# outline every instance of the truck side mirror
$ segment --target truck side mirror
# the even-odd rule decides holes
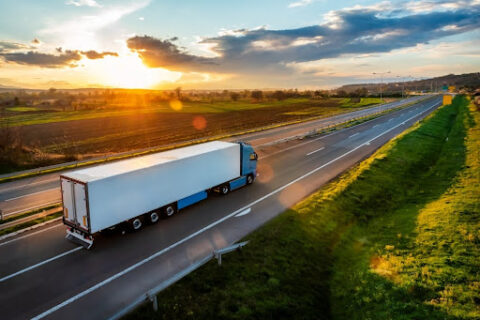
[[[258,159],[258,155],[254,152],[250,154],[250,160],[253,160],[251,161],[256,160]]]

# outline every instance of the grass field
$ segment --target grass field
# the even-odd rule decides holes
[[[479,279],[480,265],[480,188],[480,114],[468,111],[466,98],[458,96],[453,105],[442,108],[422,123],[380,149],[374,155],[316,193],[271,221],[246,238],[251,241],[241,252],[228,255],[220,268],[214,260],[158,295],[159,311],[154,313],[149,303],[125,318],[130,319],[404,319],[478,319],[480,315]]]

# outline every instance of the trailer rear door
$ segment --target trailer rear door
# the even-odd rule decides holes
[[[61,179],[62,193],[62,198],[64,210],[64,217],[67,222],[88,231],[88,216],[87,212],[86,191],[85,185],[62,177]]]
[[[62,198],[64,215],[64,219],[69,222],[75,224],[76,221],[75,216],[74,202],[73,191],[73,182],[69,180],[62,178],[61,177]]]
[[[87,212],[86,193],[86,189],[84,184],[76,183],[74,182],[75,208],[77,224],[84,229],[88,230],[88,217]]]

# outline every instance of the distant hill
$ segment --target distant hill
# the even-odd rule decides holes
[[[442,90],[442,87],[447,86],[454,86],[458,89],[464,88],[472,91],[480,87],[480,72],[472,73],[457,75],[451,74],[439,77],[419,80],[402,82],[390,82],[382,84],[383,93],[400,92],[404,86],[406,91],[432,91]],[[365,83],[363,84],[352,84],[344,85],[336,89],[337,92],[343,90],[349,93],[359,89],[366,88],[371,94],[379,91],[380,87],[380,83]]]

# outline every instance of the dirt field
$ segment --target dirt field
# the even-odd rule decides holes
[[[254,110],[236,111],[220,113],[140,113],[134,115],[70,121],[24,126],[16,128],[21,139],[25,145],[39,148],[49,153],[62,153],[63,149],[74,148],[70,152],[81,154],[120,152],[140,148],[154,146],[196,138],[233,132],[289,121],[321,115],[330,115],[348,111],[348,109],[337,107],[337,103],[327,102],[322,106],[311,107],[307,105],[301,107],[297,106],[262,108],[261,112]]]
[[[255,107],[219,112],[198,112],[198,108],[193,112],[188,112],[184,109],[179,112],[162,112],[158,110],[147,112],[143,109],[125,115],[105,116],[100,117],[65,121],[52,121],[45,123],[25,125],[18,125],[10,128],[22,149],[9,158],[0,159],[0,172],[10,172],[45,165],[102,155],[128,151],[143,148],[164,145],[199,138],[237,132],[269,125],[319,116],[326,117],[336,114],[347,112],[359,107],[353,104],[349,106],[341,99],[327,99],[321,100],[287,102],[283,105],[279,103],[272,106],[264,106],[260,109]],[[39,117],[35,113],[31,117]]]

